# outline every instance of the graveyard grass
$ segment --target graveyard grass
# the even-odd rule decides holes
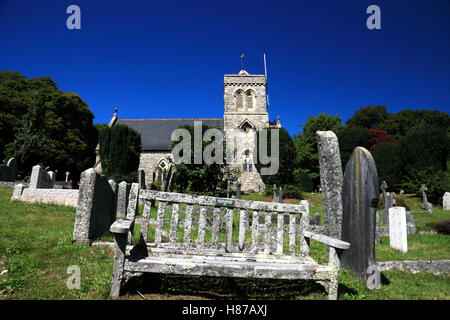
[[[113,264],[113,252],[105,246],[89,246],[73,244],[72,238],[75,208],[45,204],[33,204],[10,200],[13,188],[0,188],[0,271],[9,270],[6,274],[0,276],[0,299],[109,299],[110,282]],[[165,276],[158,277],[147,275],[143,278],[135,281],[120,299],[235,299],[327,299],[327,295],[321,286],[311,281],[300,281],[237,279],[230,281],[224,278]],[[385,283],[380,290],[372,291],[365,288],[365,284],[358,280],[353,272],[343,269],[340,276],[339,299],[450,299],[450,275],[415,274],[401,271],[382,272],[382,281]],[[381,244],[376,247],[376,260],[419,259],[450,259],[450,235],[424,234],[408,237],[408,254],[402,254],[390,249],[388,237],[381,238]],[[432,215],[420,212],[420,200],[411,196],[404,195],[411,209],[418,212],[414,215],[419,230],[428,230],[427,222],[449,219],[450,213],[438,209]],[[73,290],[67,289],[66,282],[70,275],[66,272],[69,265],[79,265],[81,270],[81,288]],[[326,263],[327,257],[325,247],[316,241],[311,241],[311,255],[321,263]],[[322,214],[320,194],[305,194],[305,198],[311,202],[311,216],[317,212]],[[271,201],[260,195],[243,195],[247,199]],[[112,241],[111,235],[105,235],[101,240]],[[286,199],[285,202],[298,203],[298,199]]]

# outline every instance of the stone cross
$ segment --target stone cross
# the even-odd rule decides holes
[[[65,182],[68,182],[68,178],[70,173],[68,170],[65,174],[66,175]]]
[[[426,188],[425,184],[422,184],[420,190],[422,193],[423,199],[423,203],[421,204],[421,208],[424,210],[428,211],[431,213],[433,212],[433,208],[432,204],[427,201],[427,197],[425,191],[427,191],[427,186]]]

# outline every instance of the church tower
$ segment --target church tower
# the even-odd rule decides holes
[[[233,134],[232,141],[236,147],[235,164],[241,168],[242,173],[239,182],[243,191],[248,191],[252,190],[256,192],[263,191],[265,186],[253,163],[254,140],[256,132],[261,129],[269,127],[269,118],[267,110],[266,97],[266,79],[265,75],[252,75],[243,69],[237,74],[228,74],[224,75],[224,132],[229,142],[231,132]]]

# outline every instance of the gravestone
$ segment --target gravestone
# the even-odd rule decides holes
[[[283,203],[283,192],[281,186],[279,189],[278,199],[278,203]]]
[[[68,170],[67,172],[65,172],[66,177],[65,178],[65,182],[68,182],[69,180],[68,181],[70,173]]]
[[[145,181],[145,174],[144,170],[139,170],[138,173],[138,179],[139,187],[140,189],[144,189],[146,188]]]
[[[341,238],[342,220],[343,209],[342,204],[342,195],[343,175],[339,149],[338,138],[332,131],[317,131],[316,134],[317,138],[318,154],[320,169],[320,188],[322,195],[322,200],[324,223],[327,234],[332,237],[339,239]]]
[[[33,189],[40,188],[53,188],[53,187],[55,180],[55,176],[53,172],[45,172],[42,168],[41,166],[37,165],[32,167],[32,174],[30,180],[29,188]]]
[[[389,230],[390,246],[395,249],[399,250],[405,253],[407,252],[407,231],[406,212],[404,207],[393,207],[389,209]]]
[[[273,187],[273,198],[272,202],[277,202],[277,197],[276,188],[276,184],[274,184]]]
[[[15,199],[19,199],[22,195],[25,187],[23,184],[16,184],[14,187],[13,194],[11,200]]]
[[[422,183],[420,190],[422,194],[423,198],[423,201],[421,205],[421,209],[424,210],[425,210],[431,213],[433,212],[433,208],[432,204],[427,201],[427,197],[425,191],[427,191],[427,187],[423,184]]]
[[[385,192],[383,195],[383,200],[384,206],[382,218],[381,224],[388,225],[389,223],[389,209],[395,205],[395,194],[392,192]]]
[[[115,181],[111,179],[112,180],[108,180],[109,185],[110,184],[112,192],[113,192],[112,211],[113,212],[112,217],[112,221],[113,223],[116,219],[117,209],[118,191],[118,185]]]
[[[10,181],[15,181],[17,174],[17,163],[15,158],[10,158],[7,163],[7,167],[9,168],[10,174]]]
[[[227,198],[230,198],[231,190],[231,183],[228,179],[227,184]]]
[[[445,192],[444,196],[443,197],[443,210],[450,210],[450,192]]]
[[[111,187],[106,177],[100,175],[92,168],[81,173],[79,188],[78,201],[74,226],[73,239],[78,243],[91,244],[93,240],[100,237],[104,232],[108,231],[113,221],[113,213],[114,194]]]
[[[342,240],[351,243],[350,249],[344,251],[341,258],[342,266],[349,268],[355,271],[358,277],[366,282],[368,278],[368,273],[370,269],[376,267],[375,254],[376,220],[376,209],[378,204],[379,190],[377,169],[373,158],[369,151],[361,147],[356,147],[353,152],[347,164],[344,175],[342,193],[343,214],[342,219]]]
[[[406,216],[407,234],[414,235],[415,235],[417,230],[413,214],[407,212],[406,215]]]
[[[241,184],[239,183],[237,183],[236,190],[236,199],[241,199]]]
[[[124,181],[123,181],[119,183],[118,188],[117,202],[116,219],[125,219],[126,215],[126,210],[127,210],[129,194],[131,186],[131,185]]]
[[[316,213],[313,218],[310,219],[310,224],[315,225],[320,225],[321,223],[321,217],[319,213]]]

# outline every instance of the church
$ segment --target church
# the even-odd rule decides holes
[[[125,125],[141,133],[142,151],[140,157],[139,170],[144,170],[147,184],[151,183],[153,178],[161,183],[164,178],[163,172],[167,171],[171,164],[169,160],[171,156],[170,149],[172,132],[183,125],[193,126],[195,121],[202,121],[202,124],[211,127],[215,127],[222,131],[226,138],[228,132],[239,132],[234,142],[244,144],[244,148],[237,148],[245,151],[235,156],[237,166],[241,168],[241,174],[237,182],[241,184],[241,190],[245,192],[260,192],[264,191],[265,186],[253,163],[253,141],[256,131],[264,128],[275,127],[281,127],[279,119],[270,123],[267,108],[266,90],[267,82],[265,75],[255,74],[250,74],[242,68],[238,74],[225,74],[223,86],[224,113],[223,118],[159,119],[122,119],[118,117],[116,110],[110,122],[110,127],[116,124]]]

